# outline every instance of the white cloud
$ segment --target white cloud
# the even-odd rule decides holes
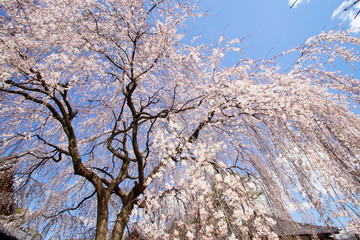
[[[350,6],[355,1],[351,0],[345,0],[347,1],[343,1],[341,5],[333,12],[332,17],[333,18],[338,18],[344,22],[348,22],[349,24],[350,31],[354,32],[355,33],[359,33],[360,31],[360,13],[355,19],[356,14],[359,12],[360,8],[360,4],[356,4],[346,11],[344,11],[344,9]]]
[[[306,2],[310,2],[310,0],[288,0],[288,2],[289,6],[296,7],[303,2],[306,1]]]
[[[351,32],[358,33],[360,33],[360,14],[355,18],[360,9],[360,3],[353,5],[354,1],[355,0],[346,0],[341,3],[341,5],[333,12],[332,17],[333,18],[337,18],[341,20],[342,22],[347,23],[349,24],[349,28]],[[288,2],[289,6],[296,7],[300,4],[304,2],[310,2],[310,0],[288,0]],[[353,6],[350,8],[346,11],[343,10],[349,7],[349,6]]]

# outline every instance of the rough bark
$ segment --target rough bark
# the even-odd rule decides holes
[[[125,230],[125,228],[130,218],[134,205],[133,203],[129,203],[125,205],[124,205],[120,212],[117,216],[113,230],[111,234],[110,240],[121,240]]]
[[[95,240],[105,240],[107,235],[108,225],[107,227],[108,221],[108,202],[109,198],[108,194],[104,191],[98,191],[97,196],[98,203],[97,214],[97,224]]]

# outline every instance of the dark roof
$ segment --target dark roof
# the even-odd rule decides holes
[[[13,236],[10,236],[12,235],[0,229],[0,239],[5,240],[19,240]]]
[[[334,234],[339,233],[339,229],[335,227],[321,226],[303,223],[298,223],[291,221],[283,220],[279,219],[275,219],[277,223],[271,227],[274,232],[279,236],[287,236],[302,235],[323,234]]]
[[[6,221],[0,216],[0,240],[4,239],[15,240],[19,239],[20,240],[39,240],[41,239],[41,235],[37,232],[25,227],[21,225],[16,224],[15,219],[14,222],[10,222]]]

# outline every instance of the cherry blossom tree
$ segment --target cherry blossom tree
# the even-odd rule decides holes
[[[282,54],[300,54],[297,62],[290,70],[282,70],[276,63],[276,59],[255,61],[239,55],[239,62],[226,68],[223,63],[228,53],[241,51],[240,40],[227,41],[222,36],[215,46],[196,45],[196,40],[187,43],[185,36],[187,25],[201,14],[193,1],[149,0],[22,0],[1,0],[0,51],[1,157],[16,165],[16,183],[18,204],[26,209],[21,219],[30,227],[38,229],[45,236],[52,238],[94,237],[98,239],[121,239],[135,221],[143,232],[154,238],[218,239],[227,236],[231,239],[269,237],[276,238],[270,228],[273,221],[266,216],[275,214],[285,219],[292,216],[288,207],[306,199],[324,220],[335,221],[337,217],[348,220],[350,227],[360,229],[359,207],[360,179],[359,144],[360,118],[350,109],[360,103],[358,79],[335,68],[346,63],[355,68],[359,61],[359,55],[356,49],[360,40],[345,32],[328,32],[310,39],[304,45]]]

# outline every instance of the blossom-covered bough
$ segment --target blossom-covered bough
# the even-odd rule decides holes
[[[255,61],[243,58],[235,66],[225,67],[222,63],[228,52],[241,52],[238,39],[227,42],[222,36],[215,47],[185,43],[184,32],[191,20],[202,15],[196,11],[196,3],[190,1],[152,0],[22,0],[2,0],[0,34],[0,110],[1,158],[16,165],[16,181],[19,205],[27,209],[20,220],[50,238],[94,237],[98,239],[120,239],[133,224],[151,239],[219,239],[226,236],[230,239],[276,237],[271,231],[272,215],[288,219],[291,214],[288,206],[307,200],[325,221],[332,223],[339,217],[357,231],[360,225],[359,210],[359,163],[360,121],[350,108],[359,104],[359,80],[352,76],[333,69],[343,59],[356,69],[360,57],[356,50],[360,41],[346,32],[323,33],[311,39],[303,46],[290,51],[300,53],[298,63],[288,71],[279,70],[274,59]]]

